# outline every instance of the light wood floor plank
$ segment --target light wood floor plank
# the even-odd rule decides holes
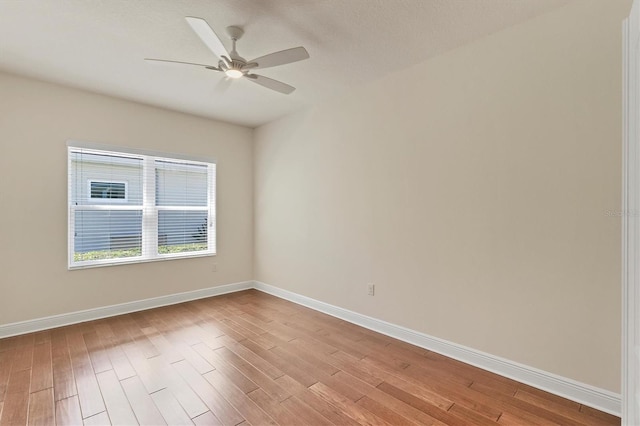
[[[357,401],[357,404],[387,422],[394,425],[412,426],[419,425],[418,420],[412,421],[405,417],[383,404],[366,396]]]
[[[179,373],[200,398],[209,408],[215,416],[225,424],[237,424],[244,421],[244,417],[231,405],[223,395],[227,391],[223,389],[222,393],[216,389],[201,375],[190,365],[186,361],[182,361],[173,364]]]
[[[320,382],[318,382],[309,388],[312,392],[332,405],[338,408],[345,414],[361,424],[367,424],[385,426],[392,426],[391,424],[360,406],[359,406],[344,396]]]
[[[231,381],[216,370],[215,370],[204,375],[208,382],[221,393],[223,393],[228,400],[243,417],[251,424],[276,425],[278,424],[264,411],[257,405],[239,388]]]
[[[307,387],[287,375],[285,375],[275,380],[279,383],[294,393],[296,397],[304,403],[336,425],[350,425],[355,426],[360,424],[337,407],[331,404],[313,392]]]
[[[150,395],[162,416],[166,424],[180,426],[193,424],[188,414],[183,409],[181,405],[169,389],[164,389]],[[202,413],[197,415],[205,414],[206,410]]]
[[[113,369],[107,351],[104,349],[97,331],[94,330],[83,334],[84,341],[95,373],[99,373]]]
[[[293,425],[299,422],[300,420],[284,406],[278,401],[273,399],[262,390],[259,388],[247,395],[257,406],[274,419],[279,425]]]
[[[3,402],[2,418],[0,416],[0,426],[4,426],[23,425],[27,424],[28,410],[28,404],[29,396],[27,392],[22,394],[8,394]]]
[[[518,389],[514,397],[517,399],[528,402],[534,406],[561,414],[563,417],[571,419],[575,421],[589,425],[598,426],[607,424],[607,420],[596,417],[587,417],[579,411],[579,404],[569,405],[556,402]]]
[[[302,419],[309,424],[317,426],[329,426],[334,424],[327,418],[323,416],[318,412],[302,401],[296,396],[291,396],[291,397],[281,402],[281,405],[294,415],[298,419]]]
[[[134,414],[128,399],[123,390],[113,369],[96,374],[96,376],[103,396],[104,402],[112,424],[117,425],[134,425],[138,423]]]
[[[470,388],[471,389],[487,397],[497,406],[502,407],[504,413],[512,413],[523,419],[530,419],[531,424],[545,424],[545,422],[563,425],[575,425],[579,424],[583,425],[588,423],[579,422],[563,416],[559,413],[547,410],[539,407],[526,401],[504,395],[503,393],[494,391],[493,388],[474,382]],[[590,421],[590,419],[585,418],[585,421]],[[479,394],[478,399],[483,398]]]
[[[82,417],[78,398],[76,395],[68,398],[56,401],[55,404],[55,412],[56,424],[59,426],[73,426],[82,424]]]
[[[490,419],[477,413],[477,412],[469,409],[461,405],[455,404],[447,411],[452,415],[458,417],[471,423],[475,425],[482,426],[490,426],[495,425],[495,419]]]
[[[12,371],[9,378],[6,394],[4,401],[2,415],[0,419],[0,426],[26,424],[28,416],[29,393],[30,377],[30,370],[20,370],[18,371]]]
[[[296,380],[301,383],[307,388],[318,381],[317,376],[311,371],[307,371],[306,368],[301,369],[297,366],[292,364],[288,359],[279,357],[276,349],[275,353],[270,350],[266,350],[258,345],[250,339],[246,339],[239,342],[242,345],[266,361]]]
[[[249,363],[258,370],[272,379],[276,379],[284,375],[284,372],[248,348],[225,335],[218,338],[217,340],[221,342],[225,347],[236,355]],[[217,350],[210,345],[207,345],[212,349]]]
[[[42,390],[30,394],[29,405],[28,424],[35,426],[47,426],[55,424],[55,406],[53,394],[53,388]]]
[[[119,379],[122,380],[134,376],[136,373],[126,356],[121,347],[118,343],[118,339],[115,335],[108,320],[105,320],[96,325],[95,329],[101,344],[107,353],[110,362]]]
[[[479,400],[476,393],[469,389],[470,383],[466,380],[456,380],[453,374],[446,376],[442,376],[438,374],[431,374],[420,368],[411,369],[412,365],[403,363],[392,365],[393,360],[386,362],[375,360],[385,358],[376,353],[376,356],[367,356],[367,360],[374,360],[376,366],[380,368],[386,374],[385,379],[393,384],[397,383],[397,379],[408,381],[415,394],[419,393],[414,386],[420,388],[437,395],[447,395],[449,400],[455,400],[460,412],[465,412],[464,408],[475,412],[485,418],[495,421],[501,414],[501,409],[494,406],[488,401]],[[403,387],[402,383],[399,387]]]
[[[52,352],[52,361],[54,392],[54,398],[56,401],[68,398],[77,395],[77,390],[73,373],[68,345],[66,335],[64,329],[57,329],[52,331],[52,342],[51,346]]]
[[[14,351],[13,347],[8,349],[0,352],[0,401],[4,401],[13,362],[14,356]]]
[[[23,339],[16,347],[14,355],[14,361],[12,367],[12,371],[16,371],[27,370],[31,369],[32,363],[33,354],[34,346],[33,342],[34,340],[33,335],[31,339]],[[24,337],[23,335],[18,337]]]
[[[223,375],[244,393],[249,393],[259,388],[259,386],[231,364],[227,362],[214,351],[210,349],[203,343],[195,345],[196,351],[213,366],[215,366],[215,370]]]
[[[134,376],[120,382],[137,420],[140,425],[165,425],[166,423],[157,407],[147,392],[139,378]]]
[[[108,426],[112,425],[108,414],[106,411],[99,413],[87,418],[83,420],[85,426]]]
[[[270,397],[280,402],[290,397],[291,393],[283,388],[272,379],[245,360],[237,355],[226,347],[223,347],[214,351],[223,361],[228,363],[236,368],[261,389],[267,393]]]
[[[43,343],[39,343],[34,347],[34,351],[32,363],[32,373],[30,391],[32,393],[53,387],[53,373],[52,362],[51,341],[44,341]]]
[[[604,420],[608,422],[608,424],[614,424],[618,421],[617,417],[607,413],[602,412],[587,406],[581,405],[580,410],[581,412],[591,416],[599,418]]]
[[[72,368],[83,418],[88,418],[105,411],[105,408],[96,376],[92,368],[88,352],[87,352],[81,330],[70,329],[66,336],[70,354]]]
[[[361,391],[365,396],[356,402],[361,403],[365,403],[367,399],[372,401],[385,407],[406,418],[421,424],[425,424],[429,425],[442,423],[410,405],[378,389],[377,385],[373,386],[357,377],[343,371],[336,374],[342,376],[353,387]],[[374,406],[374,402],[370,402],[369,405]]]
[[[221,426],[224,424],[214,415],[209,410],[207,412],[193,419],[194,424],[197,426]]]
[[[447,410],[452,406],[444,407],[436,405],[431,402],[390,384],[384,381],[383,383],[377,387],[384,392],[421,411],[433,418],[438,420],[447,425],[456,426],[464,426],[470,423],[452,415]]]
[[[204,413],[210,409],[202,400],[199,396],[189,385],[187,381],[182,378],[174,366],[172,365],[163,371],[168,384],[168,388],[171,394],[173,394],[181,406],[190,418],[194,418]]]

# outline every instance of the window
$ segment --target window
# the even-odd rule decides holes
[[[127,197],[127,182],[113,182],[89,180],[89,195],[92,200],[102,200],[106,199],[111,200],[121,200],[126,201]]]
[[[176,158],[137,151],[112,151],[73,144],[68,147],[69,251],[68,265],[70,269],[84,267],[198,256],[215,254],[215,163],[184,158]]]

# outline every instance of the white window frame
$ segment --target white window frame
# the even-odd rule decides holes
[[[179,154],[156,152],[73,141],[67,141],[68,175],[68,270],[116,265],[208,256],[215,256],[217,252],[216,241],[216,162],[211,159],[197,158]],[[81,151],[94,154],[119,155],[143,160],[143,205],[105,205],[105,200],[90,198],[90,182],[87,200],[96,204],[80,205],[74,205],[72,201],[72,161],[71,153]],[[142,211],[142,255],[137,257],[105,259],[86,261],[75,261],[75,213],[80,210],[88,211],[95,210]],[[155,169],[155,160],[175,162],[177,161],[207,166],[207,179],[208,183],[207,200],[207,206],[156,206]],[[193,210],[208,211],[207,221],[208,225],[207,240],[207,250],[187,252],[162,254],[158,253],[158,213],[162,210]],[[126,183],[125,189],[128,197],[128,183],[117,179],[104,182]],[[124,200],[113,200],[109,201],[123,202]],[[102,181],[96,178],[89,181]]]
[[[622,369],[622,398],[621,416],[623,425],[640,425],[640,217],[638,213],[640,209],[640,121],[639,117],[640,103],[640,1],[634,0],[630,15],[623,23],[623,165],[622,222],[623,237],[622,246]],[[616,410],[607,410],[612,413],[620,413],[616,406]]]
[[[91,202],[102,203],[124,203],[128,202],[128,181],[115,180],[93,179],[87,179],[87,201]],[[125,196],[123,199],[95,198],[92,197],[92,183],[107,183],[124,184],[125,190]]]

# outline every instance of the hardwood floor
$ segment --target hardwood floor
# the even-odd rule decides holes
[[[618,418],[340,320],[254,290],[242,292],[0,340],[0,426],[28,424],[61,425],[145,424],[150,425],[444,425],[620,425]]]

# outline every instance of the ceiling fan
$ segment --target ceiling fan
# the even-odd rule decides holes
[[[224,78],[217,84],[216,91],[223,91],[228,87],[232,80],[244,78],[269,89],[285,94],[289,94],[294,91],[294,87],[279,81],[250,72],[255,69],[260,69],[292,63],[309,58],[309,54],[304,47],[296,47],[268,54],[249,61],[240,56],[236,49],[236,43],[245,32],[237,26],[229,26],[226,30],[228,35],[232,42],[232,49],[229,53],[217,35],[204,19],[195,17],[186,17],[187,22],[204,43],[214,54],[218,59],[218,66],[169,60],[145,58],[146,61],[166,62],[198,66],[225,74]]]

